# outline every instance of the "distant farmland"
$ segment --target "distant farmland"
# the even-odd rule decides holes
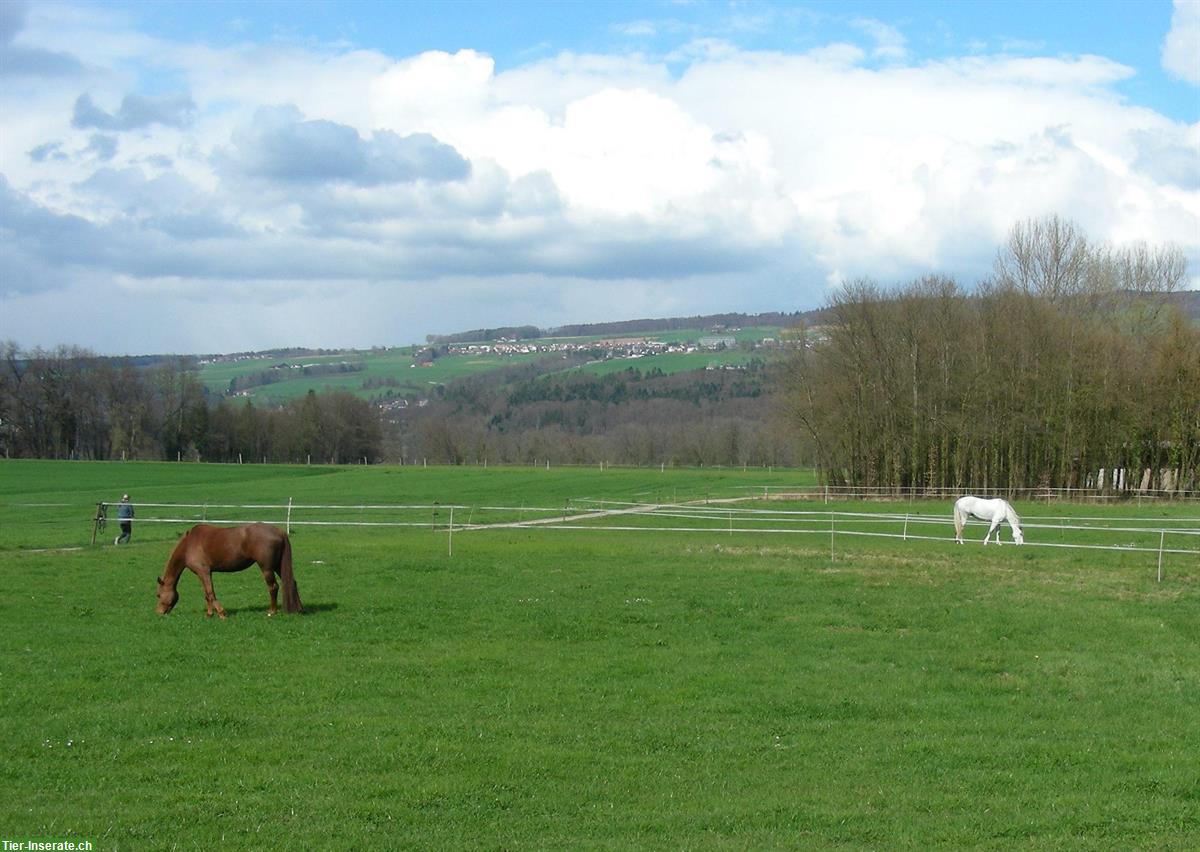
[[[668,374],[719,366],[737,366],[770,354],[761,350],[752,352],[741,348],[742,342],[756,343],[779,336],[779,327],[751,327],[724,332],[720,336],[733,338],[738,345],[732,348],[649,354],[644,356],[589,359],[583,353],[539,352],[445,354],[430,361],[421,357],[429,349],[417,346],[303,355],[265,353],[203,363],[198,376],[210,393],[229,394],[233,381],[252,382],[254,376],[272,372],[272,381],[244,388],[239,395],[279,404],[313,391],[344,390],[366,399],[426,397],[433,386],[499,369],[540,364],[544,373],[568,369],[600,375],[632,368],[647,372],[656,369]],[[663,331],[655,334],[542,339],[524,342],[543,346],[574,343],[583,347],[603,341],[646,339],[671,344],[696,342],[713,334],[701,329]]]

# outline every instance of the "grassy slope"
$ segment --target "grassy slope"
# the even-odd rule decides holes
[[[233,378],[262,372],[279,363],[336,363],[361,360],[366,368],[359,372],[309,377],[300,377],[250,389],[251,396],[283,402],[311,391],[346,389],[366,398],[386,394],[389,388],[362,388],[364,382],[373,379],[395,379],[400,385],[390,390],[400,395],[424,395],[432,385],[507,366],[517,366],[552,357],[552,353],[519,354],[508,356],[482,355],[457,355],[440,357],[431,367],[413,367],[412,348],[383,351],[368,351],[336,355],[283,357],[204,365],[200,372],[200,381],[213,392],[224,393]],[[580,369],[601,374],[634,367],[646,371],[656,367],[668,373],[704,368],[711,363],[740,365],[754,356],[737,350],[719,352],[673,353],[650,358],[616,359]],[[625,336],[644,336],[667,342],[695,340],[708,333],[696,330]],[[755,340],[778,336],[778,328],[761,327],[741,329],[728,335],[741,340]],[[571,342],[584,342],[611,338],[601,336],[570,338]]]
[[[438,359],[431,367],[414,367],[411,355],[401,352],[360,353],[365,369],[358,372],[307,377],[302,376],[250,389],[251,395],[276,400],[285,400],[304,395],[309,390],[347,390],[363,396],[379,396],[389,391],[387,387],[363,389],[363,383],[372,379],[395,379],[400,385],[394,389],[397,393],[426,394],[430,386],[483,371],[528,363],[546,355],[480,356],[448,356]],[[230,378],[261,372],[279,361],[250,361],[233,364],[205,365],[200,374],[201,381],[214,392],[223,392],[228,389]],[[337,362],[348,359],[346,355],[332,357],[294,360]]]
[[[0,568],[5,578],[0,706],[7,757],[0,767],[0,837],[89,837],[102,848],[330,846],[681,848],[793,848],[797,846],[1193,848],[1200,839],[1197,698],[1200,681],[1200,567],[1173,563],[1167,584],[1155,584],[1148,556],[839,539],[834,560],[822,538],[501,530],[457,535],[452,558],[443,532],[304,528],[293,536],[306,617],[262,618],[267,596],[255,571],[217,578],[217,591],[233,616],[225,623],[204,620],[198,582],[185,575],[178,610],[166,619],[153,615],[153,578],[169,548],[167,527],[141,527],[132,547],[45,554],[13,550],[36,530],[58,537],[79,526],[20,524],[21,504],[55,496],[80,505],[125,489],[150,498],[378,500],[491,502],[517,493],[551,507],[569,496],[629,496],[654,485],[715,493],[799,476],[707,472],[360,469],[0,463]]]

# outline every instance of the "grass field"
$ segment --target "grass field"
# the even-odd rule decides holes
[[[263,372],[273,364],[284,362],[333,363],[349,360],[360,360],[364,366],[362,371],[306,377],[301,376],[249,389],[249,394],[255,398],[280,403],[303,395],[310,391],[344,390],[365,397],[383,396],[390,390],[399,395],[426,396],[432,386],[490,370],[526,364],[545,358],[547,354],[483,355],[463,355],[443,356],[427,367],[415,367],[410,351],[390,350],[383,353],[364,352],[331,356],[319,356],[246,361],[205,365],[200,372],[200,380],[212,391],[220,393],[227,392],[231,378]],[[365,382],[394,379],[397,386],[364,388]]]
[[[296,467],[0,462],[0,570],[2,574],[0,838],[89,839],[96,849],[419,848],[1196,848],[1200,840],[1200,568],[1194,557],[1172,556],[1161,584],[1149,553],[978,546],[927,542],[809,535],[510,529],[460,531],[450,553],[445,529],[298,526],[292,537],[305,615],[265,619],[266,592],[256,570],[215,578],[228,621],[206,620],[196,578],[182,577],[180,604],[167,618],[154,615],[154,581],[183,523],[138,525],[131,546],[87,545],[94,503],[128,492],[143,503],[457,504],[556,508],[585,497],[617,500],[714,499],[810,482],[796,471]],[[1031,543],[1055,533],[1033,523],[1038,514],[1194,519],[1197,506],[1048,507],[1019,504]],[[825,508],[896,510],[889,503]],[[933,515],[947,506],[917,504],[912,511]]]

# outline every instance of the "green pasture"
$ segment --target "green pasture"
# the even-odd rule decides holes
[[[386,352],[359,352],[328,356],[310,356],[203,365],[200,372],[200,381],[213,392],[223,393],[228,390],[230,380],[236,377],[260,373],[279,363],[338,363],[342,361],[362,362],[365,368],[361,371],[312,376],[300,376],[248,389],[249,396],[281,403],[311,391],[345,390],[364,397],[385,396],[390,390],[398,395],[410,394],[427,395],[433,386],[478,373],[508,366],[517,366],[547,357],[546,353],[523,355],[461,355],[445,356],[424,367],[416,365],[409,350],[390,350]],[[397,385],[363,388],[365,382],[394,379]]]
[[[201,383],[213,393],[226,393],[232,379],[261,373],[278,364],[336,364],[344,361],[364,364],[364,369],[356,372],[315,376],[300,376],[248,389],[249,396],[278,403],[302,396],[309,391],[345,390],[365,398],[384,396],[390,391],[398,395],[426,395],[432,386],[504,367],[519,366],[554,358],[556,353],[449,355],[438,358],[429,366],[416,367],[412,356],[421,347],[404,347],[384,350],[366,350],[324,355],[296,355],[217,362],[203,365],[198,373]],[[670,353],[642,358],[611,359],[577,369],[600,375],[632,368],[648,371],[656,368],[668,373],[705,368],[710,365],[738,365],[748,363],[756,355],[738,350]],[[645,337],[666,342],[695,341],[709,333],[696,329],[641,335],[594,336],[575,338],[543,339],[541,343],[568,341],[582,343],[626,337]],[[778,338],[779,329],[772,327],[749,327],[724,334],[740,341],[760,341],[766,337]],[[396,381],[396,386],[363,387],[364,383],[388,379]]]
[[[0,612],[1,836],[10,839],[89,839],[95,849],[291,848],[981,848],[1192,849],[1200,842],[1200,564],[1195,556],[1170,556],[1160,584],[1153,553],[980,546],[981,526],[970,527],[971,543],[843,536],[812,532],[742,532],[738,510],[887,513],[934,519],[950,509],[938,503],[760,501],[720,505],[717,500],[812,483],[803,471],[228,466],[0,461]],[[256,570],[215,577],[229,620],[205,620],[199,583],[187,573],[173,614],[154,615],[154,579],[184,523],[143,523],[129,546],[89,545],[93,505],[126,491],[145,504],[240,505],[356,505],[362,518],[388,515],[369,506],[424,506],[394,516],[428,516],[435,527],[296,526],[292,537],[304,615],[266,618],[267,593]],[[680,530],[457,528],[451,545],[445,516],[496,507],[495,521],[543,508],[568,514],[584,507],[584,499],[709,505],[668,521]],[[1200,513],[1196,504],[1077,506],[1019,504],[1031,544],[1069,537],[1037,517],[1102,518],[1116,525],[1183,528]],[[833,517],[846,531],[882,529],[869,518]],[[634,515],[618,524],[669,523]],[[708,518],[728,507],[723,530]]]

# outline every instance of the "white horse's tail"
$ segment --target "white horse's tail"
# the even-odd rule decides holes
[[[953,517],[956,534],[956,540],[959,544],[963,543],[962,535],[966,520],[967,514],[961,506],[959,502],[956,501],[953,512]]]

